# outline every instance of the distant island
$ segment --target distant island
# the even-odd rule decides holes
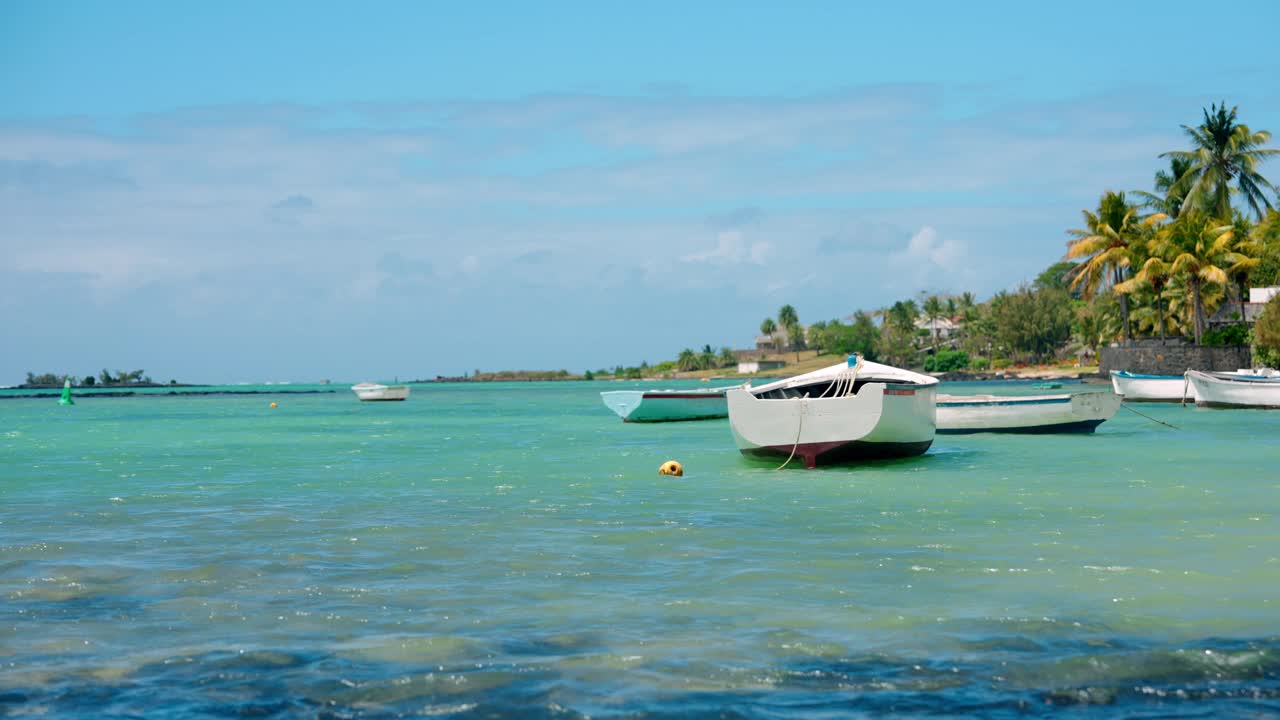
[[[68,380],[73,387],[89,388],[94,387],[128,387],[133,388],[156,387],[183,387],[188,386],[171,379],[166,384],[156,384],[142,369],[130,371],[119,370],[114,373],[104,368],[98,376],[88,375],[82,377],[71,374],[46,373],[38,374],[27,372],[25,381],[16,387],[24,389],[62,388]]]

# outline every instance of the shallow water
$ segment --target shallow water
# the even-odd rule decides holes
[[[734,449],[726,420],[650,425],[623,424],[601,404],[597,393],[638,382],[417,385],[408,403],[361,404],[348,394],[90,398],[67,409],[46,398],[0,401],[0,714],[76,717],[720,716],[762,718],[880,715],[1274,716],[1280,702],[1280,412],[1134,406],[1176,431],[1125,411],[1086,436],[941,436],[923,458],[806,471],[745,459]],[[672,457],[685,464],[685,477],[658,476],[658,465]],[[991,392],[992,385],[964,384],[947,392]]]

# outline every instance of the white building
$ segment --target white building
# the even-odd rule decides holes
[[[750,374],[782,368],[786,362],[779,360],[769,360],[757,359],[740,361],[737,366],[737,372],[740,374]]]

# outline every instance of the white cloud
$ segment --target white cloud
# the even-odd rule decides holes
[[[772,246],[769,242],[759,241],[748,244],[740,231],[725,231],[717,234],[717,245],[712,249],[683,256],[681,260],[685,262],[704,262],[721,265],[735,265],[742,264],[763,265],[771,254]]]
[[[932,281],[937,279],[944,273],[959,273],[964,271],[962,265],[967,253],[966,244],[954,239],[940,239],[937,230],[931,226],[924,226],[910,238],[904,249],[890,255],[890,264],[899,272],[909,273],[918,289],[922,289]]]

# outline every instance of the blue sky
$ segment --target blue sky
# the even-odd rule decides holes
[[[1031,278],[1062,255],[1065,233],[1105,189],[1147,189],[1164,151],[1184,146],[1178,125],[1197,123],[1201,107],[1225,98],[1254,129],[1280,130],[1280,62],[1270,37],[1280,22],[1280,3],[1244,2],[1231,7],[1232,22],[1247,18],[1221,53],[1195,32],[1206,6],[1188,3],[913,3],[498,3],[7,3],[0,4],[0,305],[6,325],[0,384],[19,382],[27,370],[86,374],[106,368],[146,368],[157,380],[230,381],[404,378],[510,368],[583,369],[673,358],[683,347],[748,346],[762,318],[791,302],[805,321],[842,317],[924,291],[991,293]]]

